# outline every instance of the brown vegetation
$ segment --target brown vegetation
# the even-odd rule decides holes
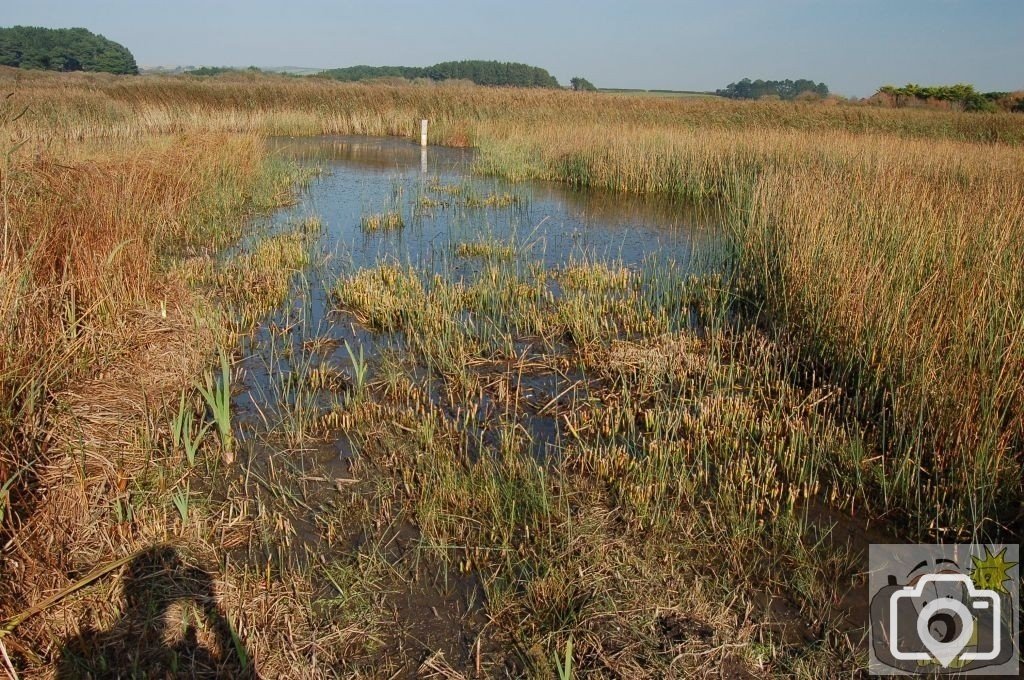
[[[800,510],[816,503],[893,522],[893,530],[911,538],[1006,536],[1018,530],[1024,441],[1024,208],[1021,116],[766,102],[649,98],[578,93],[352,84],[278,77],[173,78],[3,72],[2,152],[3,249],[0,273],[0,495],[5,543],[0,613],[5,618],[38,603],[94,569],[157,544],[174,544],[174,571],[210,573],[226,619],[267,677],[327,675],[346,658],[352,671],[552,672],[552,658],[574,639],[578,668],[590,673],[695,673],[718,664],[750,672],[813,676],[860,662],[832,611],[854,579],[854,559],[817,533]],[[210,435],[198,463],[186,462],[170,426],[175,410],[206,416],[193,391],[217,346],[228,347],[289,293],[291,273],[311,263],[302,226],[219,262],[213,256],[243,234],[246,214],[282,203],[295,176],[265,156],[261,135],[359,134],[412,136],[420,117],[430,117],[432,142],[476,145],[479,172],[717,204],[723,211],[737,265],[728,279],[685,283],[582,262],[527,276],[514,268],[515,244],[465,242],[454,251],[483,262],[475,284],[424,286],[415,273],[388,266],[347,277],[337,289],[337,304],[368,328],[409,334],[409,356],[384,356],[369,383],[351,353],[352,377],[296,371],[282,387],[343,393],[325,413],[284,413],[287,430],[266,462],[224,466]],[[0,636],[23,670],[49,674],[60,661],[62,641],[119,621],[132,593],[102,578]],[[471,644],[418,658],[392,630],[399,597],[436,597],[436,588],[458,606],[440,637],[471,633]],[[575,363],[599,376],[581,397],[533,404],[516,386],[525,370],[562,376]],[[327,490],[311,491],[315,441],[340,430],[362,444],[362,453]],[[523,423],[544,407],[563,420],[576,437],[560,461],[538,466]],[[721,321],[727,308],[761,330],[714,325],[700,342],[671,325],[681,300],[647,297],[643,286],[656,283]],[[769,600],[784,595],[814,644],[787,639],[752,602],[759,590]],[[493,337],[494,328],[514,328],[540,345],[536,356],[516,356]],[[409,364],[430,365],[447,389],[440,405]],[[487,617],[442,586],[435,579],[453,579],[456,593],[484,593]],[[226,660],[225,638],[200,625],[199,640]],[[487,396],[497,413],[457,410]],[[567,291],[556,301],[542,292],[549,277]],[[474,444],[463,435],[471,426],[489,434]],[[676,606],[654,610],[647,601],[660,595]]]

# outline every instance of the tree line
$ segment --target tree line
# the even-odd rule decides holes
[[[886,85],[880,88],[874,98],[896,106],[903,106],[933,102],[948,102],[969,111],[990,111],[1007,110],[1024,113],[1024,97],[1008,92],[978,92],[973,85],[960,83],[955,85],[925,86],[911,83],[901,87]]]
[[[391,77],[410,79],[424,78],[436,81],[457,79],[468,80],[480,85],[555,88],[561,87],[556,79],[546,69],[521,63],[477,60],[464,60],[445,62],[426,67],[390,66],[371,66],[363,65],[325,70],[317,76],[349,82]]]
[[[240,67],[212,66],[205,66],[183,71],[184,74],[198,76],[214,76],[226,74],[237,74],[241,73],[252,74],[261,74],[265,71],[255,66],[250,66],[246,68]]]
[[[126,47],[83,28],[53,29],[38,27],[15,26],[10,28],[0,28],[0,65],[22,68],[61,71],[97,71],[118,74],[138,74],[138,68],[133,55]]]
[[[737,82],[731,83],[725,88],[714,91],[716,95],[727,98],[736,99],[757,99],[767,96],[774,96],[786,100],[792,100],[805,93],[822,98],[828,96],[830,88],[824,83],[817,83],[812,80],[802,79],[766,80],[745,78]]]
[[[570,79],[570,86],[573,91],[597,91],[597,87],[584,77],[577,76]]]

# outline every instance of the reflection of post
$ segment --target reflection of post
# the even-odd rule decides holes
[[[427,131],[428,121],[424,118],[421,122],[421,134],[420,138],[422,147],[427,147]]]
[[[421,166],[421,173],[426,174],[427,172],[427,150],[425,146],[421,148],[420,164]]]

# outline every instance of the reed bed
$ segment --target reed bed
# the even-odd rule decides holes
[[[214,249],[239,233],[242,211],[279,202],[286,185],[268,175],[259,139],[214,137],[167,139],[105,151],[89,146],[58,155],[47,153],[13,155],[3,173],[4,234],[0,302],[0,381],[3,439],[8,450],[7,470],[16,470],[30,458],[15,449],[43,440],[54,396],[77,381],[96,376],[132,342],[136,318],[173,308],[190,293],[166,275],[165,260],[180,254]]]
[[[344,84],[273,76],[209,78],[25,73],[0,68],[2,151],[3,249],[0,274],[0,479],[5,539],[4,617],[67,587],[75,575],[172,536],[185,556],[218,574],[221,599],[265,676],[322,677],[343,666],[354,674],[507,671],[549,676],[569,662],[583,674],[690,675],[726,668],[742,673],[812,677],[863,665],[862,652],[836,606],[857,582],[858,561],[816,516],[837,509],[888,522],[893,533],[910,538],[987,538],[1019,534],[1024,430],[1023,117],[831,105],[660,99],[445,86]],[[311,219],[222,257],[245,231],[244,215],[285,202],[297,176],[266,158],[261,135],[370,134],[412,137],[422,116],[431,119],[431,142],[478,147],[476,171],[515,180],[538,179],[667,198],[720,214],[735,260],[720,276],[696,279],[668,266],[579,260],[546,270],[515,245],[482,240],[452,244],[454,257],[473,258],[473,276],[453,281],[392,263],[346,275],[332,291],[351,333],[343,344],[303,325],[303,305],[291,305],[320,223]],[[213,455],[212,426],[194,392],[217,347],[229,347],[275,309],[283,310],[259,332],[271,350],[269,407],[252,417],[230,412],[236,468]],[[105,582],[24,623],[10,643],[20,667],[44,673],[58,666],[58,641],[116,620],[125,602]],[[413,200],[421,207],[517,208],[518,194],[469,197],[460,185],[435,185]],[[326,438],[353,447],[344,471],[325,470],[316,443]],[[457,603],[461,616],[412,614],[401,598]],[[223,353],[217,404],[226,403],[228,383],[254,368]],[[431,638],[412,654],[396,620]],[[363,341],[383,335],[402,340],[364,355]],[[761,596],[789,603],[780,615],[755,604]],[[472,643],[444,648],[470,631]]]
[[[1018,115],[1003,113],[983,116],[926,110],[899,110],[859,106],[732,101],[700,98],[681,100],[561,92],[552,90],[341,83],[318,79],[269,76],[208,78],[149,76],[126,79],[97,74],[49,74],[4,68],[0,73],[2,89],[13,92],[38,115],[32,121],[21,121],[24,128],[42,129],[51,137],[133,137],[148,133],[175,133],[190,130],[295,135],[336,134],[396,135],[414,138],[420,117],[431,119],[431,142],[460,146],[475,145],[486,138],[479,128],[497,122],[537,127],[574,121],[583,128],[595,125],[661,126],[698,129],[739,130],[781,129],[809,133],[882,133],[901,137],[1020,144],[1024,139]]]
[[[0,254],[0,474],[0,534],[5,538],[0,610],[4,619],[63,590],[74,594],[76,577],[169,537],[168,513],[173,511],[179,536],[191,535],[191,549],[201,551],[207,539],[188,531],[204,525],[203,498],[195,493],[204,430],[199,422],[184,432],[190,406],[178,395],[202,381],[203,371],[232,328],[214,296],[187,281],[181,262],[208,259],[243,235],[249,215],[289,202],[298,176],[282,163],[268,157],[263,139],[252,135],[186,134],[120,141],[60,140],[38,147],[16,127],[19,110],[7,109],[2,128],[5,161],[0,171],[4,237]],[[5,630],[0,644],[25,667],[55,668],[61,643],[80,633],[84,620],[61,620],[67,602],[59,599],[11,635]],[[116,599],[102,595],[89,601],[93,612],[117,614]],[[168,467],[151,464],[166,434]],[[161,473],[188,463],[189,473],[168,482]],[[230,388],[227,369],[216,387],[224,405]],[[176,428],[163,410],[171,402],[181,411]],[[44,663],[35,648],[50,656]]]
[[[904,519],[917,537],[937,533],[997,535],[1019,521],[1021,449],[1024,442],[1024,335],[1019,254],[1024,231],[1024,197],[1015,179],[1024,169],[1024,156],[1016,146],[897,140],[889,136],[837,132],[827,136],[776,130],[736,132],[612,128],[614,132],[565,128],[541,130],[483,144],[478,169],[510,178],[536,178],[642,194],[659,194],[722,205],[738,262],[732,286],[753,314],[775,329],[791,352],[777,360],[791,366],[796,381],[812,374],[846,389],[850,417],[860,422],[866,444],[863,458],[845,464],[877,514]]]
[[[1024,191],[1011,179],[1020,160],[995,154],[962,156],[955,171],[928,173],[924,157],[896,159],[868,174],[831,171],[760,177],[751,196],[747,215],[738,219],[743,260],[776,327],[791,343],[790,365],[811,367],[847,391],[849,412],[861,425],[866,445],[863,458],[850,461],[850,474],[865,474],[876,491],[875,512],[900,511],[921,536],[949,533],[977,538],[1019,531],[1024,437],[1024,284],[1019,255],[1024,244]]]

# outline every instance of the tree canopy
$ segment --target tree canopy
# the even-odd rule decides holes
[[[829,87],[824,83],[817,83],[812,80],[803,79],[793,80],[756,80],[752,81],[747,77],[738,82],[731,83],[724,89],[716,90],[715,95],[735,99],[756,99],[766,96],[776,96],[784,100],[791,100],[804,93],[810,93],[822,97],[829,95]]]
[[[99,71],[120,74],[138,74],[138,68],[131,52],[123,46],[83,28],[55,29],[36,27],[15,26],[11,28],[0,28],[0,65],[31,69],[39,69],[59,71]]]
[[[226,74],[259,74],[264,73],[261,69],[255,66],[250,66],[246,68],[237,67],[215,66],[204,66],[202,67],[186,70],[183,72],[188,75],[201,76],[214,76]]]
[[[922,86],[911,83],[901,87],[886,85],[879,89],[878,94],[893,97],[897,106],[903,105],[910,101],[916,101],[923,102],[933,100],[951,102],[961,105],[966,111],[994,111],[998,109],[997,103],[1008,99],[1010,93],[1004,92],[993,92],[983,93],[976,91],[972,84],[961,84],[938,86]]]
[[[558,88],[560,83],[545,69],[520,63],[472,60],[445,62],[426,67],[386,66],[370,66],[362,65],[326,70],[320,76],[337,80],[350,82],[377,78],[396,77],[409,79],[424,78],[439,81],[454,79],[465,79],[481,85]]]
[[[572,78],[570,81],[571,88],[575,91],[596,91],[597,89],[590,81],[585,78],[577,76]]]

